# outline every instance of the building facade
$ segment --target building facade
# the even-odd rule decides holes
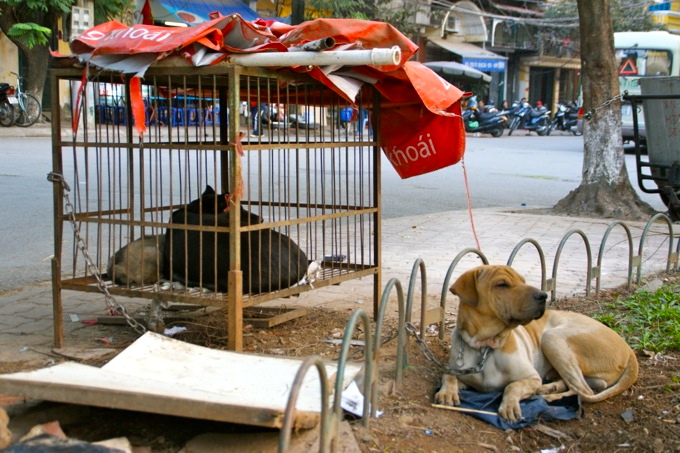
[[[558,102],[571,102],[577,100],[580,86],[580,58],[578,41],[567,37],[579,28],[577,17],[565,18],[558,20],[545,18],[545,8],[543,4],[520,1],[494,1],[458,1],[449,6],[441,22],[435,30],[428,33],[428,46],[426,50],[426,59],[448,57],[489,74],[492,78],[488,86],[477,86],[471,90],[489,102],[498,104],[503,101],[512,102],[525,98],[533,104],[539,101],[554,109]],[[480,57],[476,59],[466,58],[467,48],[471,45],[480,49]],[[448,49],[451,55],[431,50],[432,45]]]
[[[546,18],[546,5],[554,2],[532,2],[516,0],[462,0],[458,1],[430,0],[393,0],[391,7],[414,11],[412,19],[418,30],[411,38],[421,47],[417,58],[423,63],[434,62],[442,75],[460,87],[494,103],[505,101],[509,103],[525,98],[532,104],[540,100],[554,110],[558,102],[569,102],[577,100],[580,86],[580,53],[576,17],[568,17],[557,20]],[[294,0],[251,0],[246,3],[240,0],[149,0],[153,10],[155,23],[164,24],[162,19],[175,20],[179,2],[185,9],[222,7],[230,10],[223,13],[247,11],[263,17],[277,17],[283,20],[292,13]],[[75,24],[88,24],[80,19],[83,11],[94,11],[94,0],[77,0],[71,13],[60,18],[58,28],[54,30],[53,49],[68,54],[68,41],[79,32],[74,29]],[[680,0],[667,1],[651,1],[646,5],[656,23],[663,24],[672,33],[680,33]],[[4,63],[0,69],[0,81],[12,80],[11,72],[21,72],[21,58],[15,45],[0,31],[0,56]],[[142,22],[142,10],[146,0],[135,0],[130,22]]]
[[[663,25],[669,32],[676,34],[680,34],[680,1],[675,0],[671,1],[667,1],[651,2],[649,9],[652,15],[652,19],[655,23]]]

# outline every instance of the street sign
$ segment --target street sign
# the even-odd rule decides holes
[[[627,58],[620,67],[619,70],[619,75],[638,75],[638,70],[632,58]]]
[[[466,65],[483,72],[505,72],[506,68],[506,59],[493,59],[471,58],[463,58],[462,62]]]

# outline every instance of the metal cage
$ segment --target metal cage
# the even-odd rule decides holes
[[[53,172],[62,175],[71,188],[64,203],[65,185],[54,184],[55,251],[53,265],[55,345],[62,345],[62,289],[96,292],[106,288],[109,294],[227,308],[228,348],[242,350],[243,308],[366,276],[373,276],[374,307],[378,302],[380,283],[380,151],[377,145],[379,106],[374,90],[364,89],[353,107],[328,88],[302,74],[225,64],[196,68],[174,58],[152,66],[144,76],[141,88],[146,129],[141,138],[133,122],[131,77],[90,69],[83,85],[83,67],[54,62],[50,71],[53,97]],[[70,138],[62,138],[60,123],[71,120],[79,126]],[[71,108],[61,109],[59,100],[69,99]],[[92,263],[85,259],[79,249],[86,248]]]

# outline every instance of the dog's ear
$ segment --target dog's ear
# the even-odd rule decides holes
[[[203,195],[213,195],[215,194],[215,190],[209,185],[206,185],[206,187],[204,191]]]
[[[462,274],[450,288],[450,290],[453,294],[458,296],[461,302],[472,306],[476,306],[478,301],[477,279],[480,269],[472,269]]]

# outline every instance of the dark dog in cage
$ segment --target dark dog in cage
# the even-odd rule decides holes
[[[162,263],[162,255],[165,245],[165,234],[154,236],[151,235],[142,237],[129,243],[117,251],[110,259],[107,266],[107,275],[114,283],[124,285],[143,285],[157,283],[160,279],[159,267]]]
[[[240,237],[241,257],[241,268],[243,272],[243,293],[258,293],[275,291],[292,286],[300,281],[306,272],[309,262],[305,253],[291,238],[272,229],[264,228],[255,230],[242,232]],[[187,286],[196,286],[226,292],[229,263],[229,233],[221,232],[188,230],[168,228],[164,257],[164,272],[166,276]],[[200,198],[173,212],[171,218],[173,224],[199,225],[205,227],[227,227],[229,223],[228,198],[225,194],[217,194],[209,185]],[[240,220],[241,226],[256,225],[262,223],[262,219],[257,215],[246,210],[241,205]]]
[[[186,210],[193,214],[227,214],[226,218],[228,223],[228,211],[230,207],[229,198],[229,194],[217,194],[211,186],[207,185],[203,193],[198,199],[192,201],[186,206]],[[248,211],[241,206],[240,214],[241,226],[263,223],[261,217]],[[213,222],[209,223],[204,221],[203,224],[216,226],[212,217]],[[219,226],[229,226],[227,224]],[[200,223],[193,223],[197,225]]]

